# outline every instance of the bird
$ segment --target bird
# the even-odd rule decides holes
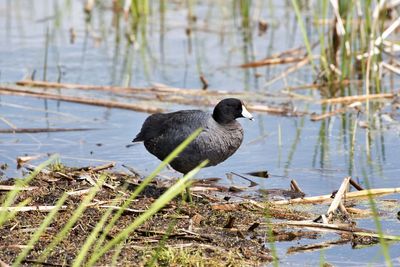
[[[187,173],[193,169],[206,159],[210,162],[205,167],[214,166],[226,160],[235,153],[242,143],[244,135],[242,125],[235,119],[243,117],[254,121],[254,118],[241,100],[234,98],[227,98],[220,101],[215,107],[212,113],[207,112],[200,110],[183,110],[170,113],[158,113],[150,115],[144,122],[139,133],[135,137],[132,142],[143,142],[146,149],[160,160],[163,160],[192,133],[197,129],[201,127],[202,131],[180,154],[170,162],[170,166],[177,171],[183,174]]]

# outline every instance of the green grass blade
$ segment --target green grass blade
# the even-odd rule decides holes
[[[64,193],[60,199],[57,202],[54,209],[49,213],[43,221],[40,226],[34,233],[30,239],[24,250],[20,252],[20,253],[15,261],[12,266],[19,266],[36,243],[39,239],[48,226],[52,221],[55,216],[58,212],[60,208],[64,203],[68,196],[68,194]]]
[[[43,262],[48,256],[57,244],[59,244],[65,237],[69,232],[73,226],[85,210],[87,206],[95,196],[98,191],[100,190],[103,183],[107,176],[108,175],[104,174],[99,177],[96,186],[92,187],[81,203],[78,207],[74,212],[70,219],[67,221],[65,225],[46,248],[40,256],[38,260],[39,262]]]
[[[120,242],[122,243],[119,243],[116,247],[113,255],[111,261],[111,266],[117,266],[118,262],[118,258],[121,252],[124,245],[125,245],[124,242]]]
[[[124,203],[121,207],[121,209],[116,212],[108,224],[103,231],[101,236],[98,239],[94,251],[98,250],[104,242],[105,238],[123,212],[129,205],[140,193],[154,178],[160,171],[164,168],[177,156],[201,133],[202,129],[201,127],[195,131],[183,142],[165,159],[158,166],[149,176],[145,178],[130,196]]]
[[[295,12],[296,14],[297,20],[299,24],[299,27],[303,37],[305,46],[307,51],[308,57],[310,61],[313,68],[314,69],[316,69],[316,67],[314,63],[313,58],[311,46],[309,41],[306,29],[302,18],[300,9],[297,2],[299,0],[292,0],[292,4]]]
[[[102,256],[108,251],[116,245],[125,240],[129,235],[131,233],[162,208],[186,188],[189,179],[193,177],[202,167],[207,166],[208,160],[204,161],[197,167],[188,173],[181,179],[180,179],[153,203],[147,211],[134,220],[134,222],[121,231],[117,236],[100,248],[98,252],[92,256],[88,263],[88,266],[93,266],[99,259]]]
[[[375,223],[378,236],[380,245],[381,245],[381,250],[385,260],[386,266],[390,266],[389,267],[393,266],[393,265],[389,251],[389,246],[386,239],[385,240],[384,235],[377,208],[374,197],[373,198],[372,194],[368,194],[368,200],[371,210],[373,219]],[[365,179],[366,188],[369,190],[370,188],[369,180]]]
[[[18,212],[18,208],[20,208],[26,206],[29,202],[30,204],[31,198],[27,198],[19,203],[15,206],[16,209],[9,211],[6,211],[6,216],[4,221],[12,220],[19,211]],[[7,210],[7,208],[5,209]]]
[[[165,246],[165,244],[173,230],[176,225],[176,220],[174,220],[170,223],[169,223],[168,227],[165,233],[159,243],[159,244],[155,250],[150,260],[145,264],[148,267],[154,267],[159,257],[159,255],[161,251]]]
[[[78,255],[75,259],[72,266],[74,267],[77,266],[81,266],[90,248],[94,243],[97,239],[98,235],[103,228],[114,209],[112,208],[108,208],[100,220],[87,238],[85,242],[81,248],[80,247],[80,251]],[[119,200],[119,198],[115,198],[111,204],[111,206],[114,206]]]
[[[11,206],[20,190],[20,188],[24,187],[29,184],[30,181],[42,170],[54,161],[59,156],[57,154],[53,155],[47,160],[39,165],[27,176],[23,179],[20,179],[15,182],[16,187],[17,188],[8,192],[2,205],[2,208],[0,212],[0,227],[4,224],[8,217],[8,212],[6,208]]]

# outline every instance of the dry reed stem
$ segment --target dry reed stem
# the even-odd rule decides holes
[[[296,180],[292,179],[290,183],[290,186],[293,191],[301,193],[305,194],[304,193],[299,186]]]
[[[250,62],[245,64],[240,65],[239,67],[244,68],[253,68],[271,65],[283,64],[294,63],[302,61],[307,58],[305,56],[301,56],[299,57],[294,57],[274,58],[267,58],[262,60]]]
[[[30,191],[38,188],[36,186],[30,187],[21,187],[13,185],[0,185],[0,191],[10,191],[14,190],[23,191]]]
[[[339,205],[339,207],[338,207],[340,211],[341,211],[346,218],[350,218],[349,212],[347,210],[344,204],[342,203],[344,202],[340,202]]]
[[[174,88],[176,87],[162,86],[155,85],[152,87],[130,87],[108,86],[88,85],[68,83],[63,83],[40,81],[27,80],[23,80],[16,83],[18,85],[23,86],[27,86],[49,88],[71,89],[90,90],[106,91],[120,93],[139,93],[143,94],[172,93],[182,95],[213,95],[211,96],[220,95],[241,95],[244,93],[234,93],[227,91],[217,90],[219,91],[212,90],[192,89]]]
[[[346,199],[364,198],[369,196],[367,195],[378,196],[390,194],[400,193],[400,187],[396,187],[398,188],[383,188],[364,190],[346,193]],[[328,195],[324,195],[316,196],[312,197],[298,198],[287,200],[272,201],[271,204],[277,205],[300,204],[311,204],[327,202],[327,201],[331,200],[331,194],[326,194]]]
[[[129,213],[143,213],[147,211],[145,210],[140,210],[128,208],[123,209],[123,208],[116,206],[104,205],[98,206],[100,208],[104,208],[116,210],[121,210],[121,208],[124,212]]]
[[[114,162],[110,162],[112,163],[107,163],[103,165],[97,166],[89,169],[92,171],[96,172],[108,169],[115,167],[116,163]]]
[[[351,224],[327,224],[319,223],[308,221],[289,221],[285,222],[279,222],[274,225],[281,226],[288,226],[307,227],[312,228],[316,230],[324,231],[328,230],[338,232],[347,232],[351,233],[355,235],[372,237],[377,238],[381,237],[380,235],[370,230],[355,227]],[[387,240],[399,241],[400,237],[399,236],[387,235],[384,234],[382,237]]]
[[[288,68],[283,72],[269,81],[264,85],[265,87],[270,85],[281,79],[282,79],[289,75],[289,74],[298,70],[309,63],[310,60],[309,57],[307,57],[293,66],[292,66]]]
[[[10,134],[29,133],[44,133],[49,132],[47,133],[54,132],[62,132],[81,131],[85,131],[96,130],[93,128],[14,128],[12,129],[0,129],[0,133],[3,134]]]
[[[328,99],[324,99],[319,102],[322,104],[336,104],[345,103],[347,104],[355,102],[364,102],[368,100],[381,99],[391,99],[395,97],[395,94],[391,93],[383,93],[379,94],[360,95],[350,96],[340,97]]]
[[[265,105],[250,104],[246,104],[246,108],[250,111],[259,112],[265,112],[273,114],[283,115],[298,116],[303,116],[308,114],[308,112],[300,111],[295,111],[289,110],[285,108],[281,108],[269,107]]]
[[[6,208],[0,207],[0,211],[17,212],[37,211],[44,212],[48,212],[58,207],[56,206],[26,206],[22,207],[4,207]],[[64,205],[59,208],[60,210],[64,210],[68,207]]]
[[[164,111],[163,109],[151,106],[150,104],[139,104],[123,103],[115,101],[88,98],[51,94],[44,92],[39,92],[31,90],[27,90],[7,87],[0,87],[0,94],[8,94],[13,95],[26,96],[70,102],[114,108],[118,108],[132,110],[142,112],[155,113]],[[244,99],[259,100],[267,95],[256,93],[239,93],[241,94],[232,93],[222,94],[222,91],[213,91],[204,90],[200,92],[205,98],[189,98],[184,95],[188,95],[185,91],[193,91],[195,90],[182,89],[184,92],[183,96],[177,95],[173,92],[182,90],[177,88],[170,88],[160,87],[156,94],[156,95],[151,98],[132,94],[123,96],[162,102],[168,102],[188,105],[207,106],[214,106],[218,103],[219,99],[214,96],[219,95],[243,97]],[[245,106],[251,111],[262,112],[287,116],[302,116],[308,114],[307,112],[295,111],[286,108],[276,107],[270,107],[266,105],[258,104],[249,104]],[[46,85],[45,88],[75,88],[80,85],[72,84],[64,84],[44,82],[37,82],[29,81],[29,85],[36,86]],[[114,88],[116,87],[96,86],[90,86],[86,85],[79,89],[87,88],[83,90],[103,90],[104,88]],[[160,90],[167,90],[164,93],[159,93]],[[145,91],[149,92],[154,89],[146,90]],[[198,93],[192,95],[198,96]],[[206,93],[211,91],[211,94]],[[111,91],[116,92],[114,89]]]
[[[332,219],[333,215],[333,214],[338,208],[348,188],[349,182],[351,177],[346,177],[343,181],[332,202],[326,213],[326,215],[328,219],[328,221]]]
[[[355,189],[360,190],[358,191],[364,190],[364,188],[351,178],[349,182]]]
[[[83,104],[113,108],[117,108],[138,111],[142,112],[153,113],[162,112],[163,109],[155,107],[149,105],[128,103],[123,103],[114,101],[104,100],[89,98],[66,96],[53,94],[38,92],[27,90],[23,90],[12,88],[0,87],[0,94],[7,94],[23,96],[28,96],[45,99],[57,100],[61,101],[78,103]]]
[[[324,119],[329,118],[336,115],[341,114],[347,111],[348,109],[348,107],[344,107],[346,108],[341,108],[334,110],[333,111],[318,115],[312,115],[311,117],[311,121],[319,121]]]
[[[88,188],[86,189],[85,189],[74,191],[68,192],[67,195],[72,196],[78,196],[87,194],[92,189]]]
[[[331,241],[327,241],[314,244],[310,244],[306,245],[296,246],[288,248],[287,253],[288,254],[292,254],[298,252],[311,251],[324,249],[329,248],[335,245],[341,245],[347,243],[351,241],[350,239],[338,239],[340,240]]]
[[[356,232],[373,233],[373,231],[355,227],[351,224],[333,224],[329,223],[329,224],[325,223],[321,223],[309,221],[289,221],[285,222],[280,222],[280,224],[285,225],[295,226],[302,227],[307,227],[314,228],[322,230],[330,230],[340,232],[352,232],[350,233]]]
[[[38,159],[46,155],[44,154],[38,154],[40,155],[28,156],[21,156],[17,157],[16,162],[17,160],[17,166],[20,167],[25,163],[32,160]]]

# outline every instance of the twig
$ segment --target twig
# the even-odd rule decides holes
[[[249,187],[253,187],[258,185],[259,184],[255,182],[248,178],[244,176],[234,172],[230,172],[230,173],[239,177],[246,180],[247,181],[251,182],[250,183]]]
[[[207,186],[192,186],[191,188],[190,186],[190,191],[193,192],[200,192],[215,191],[219,191],[219,192],[223,191],[227,191],[229,190],[225,187],[221,186],[215,186],[211,187]]]
[[[328,84],[322,83],[314,83],[297,86],[291,86],[284,88],[288,91],[300,90],[309,89],[315,89],[326,88],[329,86],[345,86],[350,84],[354,84],[359,85],[363,83],[363,81],[361,80],[350,80],[344,79],[346,80],[338,81],[332,81],[332,82]]]
[[[364,190],[364,188],[351,178],[350,180],[350,184],[356,189],[360,191],[363,190]]]
[[[352,207],[348,207],[346,208],[347,212],[348,212],[354,215],[365,216],[369,216],[373,214],[370,210],[359,209],[357,208]]]
[[[30,164],[24,164],[23,167],[29,171],[31,171],[31,172],[35,170],[37,167],[37,166]],[[44,168],[40,170],[40,173],[46,174],[47,175],[51,173],[51,171],[45,168]]]
[[[90,190],[90,188],[86,189],[85,189],[74,191],[73,191],[66,193],[70,196],[74,196],[87,194]]]
[[[400,69],[396,67],[385,62],[381,62],[380,64],[384,67],[392,72],[398,74],[396,75],[400,75]]]
[[[41,261],[31,260],[26,259],[21,262],[26,263],[30,264],[29,265],[29,266],[36,265],[46,266],[63,267],[68,267],[72,265],[68,265],[64,263],[65,264],[58,264],[49,262],[45,262]]]
[[[38,159],[44,156],[44,154],[38,154],[40,155],[28,156],[21,156],[17,157],[17,164],[18,168],[22,166],[25,163],[32,160]]]
[[[275,224],[277,225],[288,226],[307,227],[314,228],[321,231],[328,230],[339,232],[358,232],[373,233],[373,231],[355,227],[351,224],[339,224],[325,223],[321,223],[309,221],[287,221],[285,222],[280,222]]]
[[[136,177],[141,178],[139,179],[144,179],[144,175],[140,174],[138,171],[131,167],[125,164],[121,164],[123,165],[121,166],[125,168],[130,172]]]
[[[341,108],[334,110],[333,111],[318,115],[312,115],[311,117],[311,121],[319,121],[336,115],[339,114],[343,113],[347,111],[348,107],[344,107],[346,108]]]
[[[294,247],[294,246],[288,248],[287,253],[288,254],[292,254],[297,252],[310,251],[328,248],[333,246],[334,245],[339,245],[347,243],[351,241],[350,237],[349,239],[341,239],[333,241],[328,241],[315,244],[311,244]]]
[[[231,203],[225,204],[226,203],[222,204],[212,204],[210,209],[214,210],[231,211],[236,211],[240,209],[240,205],[236,203]]]
[[[97,207],[102,208],[110,208],[114,210],[123,210],[123,212],[128,213],[143,213],[147,210],[139,210],[127,208],[124,208],[126,209],[116,206],[102,205]]]
[[[292,179],[290,183],[290,186],[293,191],[298,192],[304,194],[304,193],[301,189],[296,181],[297,180]]]
[[[346,177],[343,181],[332,202],[326,213],[327,219],[328,217],[328,221],[332,219],[333,215],[333,214],[338,208],[346,191],[348,188],[350,177]]]
[[[272,79],[265,84],[265,86],[268,86],[285,77],[291,73],[298,70],[299,69],[304,66],[308,64],[309,62],[309,57],[306,58],[299,62],[295,65],[290,67],[285,71]]]
[[[256,61],[251,62],[240,65],[239,67],[244,68],[253,68],[271,65],[284,64],[293,63],[301,61],[302,61],[307,58],[303,56],[299,56],[301,57],[293,57],[273,58],[266,58],[262,60]]]
[[[344,202],[340,202],[339,205],[338,209],[339,207],[339,209],[343,214],[346,219],[346,220],[350,218],[350,216],[346,208],[343,203]]]
[[[115,167],[115,162],[110,162],[112,163],[109,163],[102,165],[90,168],[89,170],[94,171],[92,172],[97,172],[102,170],[109,169]]]
[[[202,89],[205,90],[208,88],[209,84],[207,80],[203,74],[201,74],[200,77],[200,81],[201,81],[203,85]]]
[[[23,207],[0,207],[0,211],[17,212],[35,211],[48,212],[54,209],[55,208],[57,208],[57,206],[27,206]],[[60,210],[64,210],[67,209],[67,206],[62,206],[61,205]]]
[[[289,116],[303,116],[308,114],[308,112],[298,111],[293,110],[285,108],[281,108],[269,107],[265,105],[251,104],[247,104],[246,106],[248,110],[258,112],[265,112],[269,113],[274,114]]]
[[[74,178],[64,173],[58,171],[54,173],[54,176],[61,176],[63,178],[70,180],[75,180]]]
[[[0,191],[10,191],[14,190],[23,191],[29,191],[39,188],[35,186],[31,187],[20,187],[13,185],[0,185]]]

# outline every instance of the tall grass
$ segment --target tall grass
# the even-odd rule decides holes
[[[329,85],[329,91],[322,96],[326,97],[330,97],[350,95],[360,93],[358,90],[352,90],[352,85],[346,90],[342,82],[348,80],[364,80],[364,88],[363,93],[365,94],[382,92],[382,78],[376,69],[381,68],[379,63],[385,60],[383,54],[385,46],[379,40],[386,38],[392,33],[391,28],[397,21],[385,15],[389,12],[383,1],[333,1],[323,0],[321,1],[316,1],[311,12],[315,14],[314,19],[316,19],[315,24],[320,26],[315,28],[318,32],[319,40],[320,63],[323,81]],[[300,8],[299,0],[292,0],[292,5],[297,17],[298,22],[308,54],[311,55],[309,43],[303,24],[304,14]],[[388,32],[385,36],[384,32]]]
[[[174,198],[184,191],[190,184],[190,179],[203,167],[209,162],[203,161],[200,165],[179,180],[157,199],[154,202],[147,210],[135,219],[125,229],[121,229],[119,233],[112,239],[106,242],[105,237],[113,227],[124,211],[128,206],[155,177],[158,173],[194,140],[203,129],[199,129],[194,132],[165,159],[149,176],[145,178],[130,196],[125,200],[118,211],[111,217],[113,209],[108,208],[89,234],[76,256],[72,266],[93,266],[102,256],[116,246],[117,250],[114,253],[113,262],[117,262],[120,249],[123,247],[124,242],[132,232],[149,219]],[[37,260],[39,262],[45,262],[48,257],[57,245],[69,236],[68,235],[75,223],[79,220],[83,213],[102,186],[108,175],[102,174],[99,178],[96,185],[92,187],[79,204],[68,221],[66,221],[63,227],[52,240],[44,249]],[[54,209],[45,217],[39,227],[33,234],[28,242],[26,247],[21,251],[15,260],[12,266],[19,266],[34,247],[44,233],[49,224],[56,218],[61,207],[68,197],[65,192],[57,202]],[[0,212],[0,227],[16,213],[7,212],[6,208],[11,206],[21,187],[25,186],[45,167],[55,160],[56,155],[50,158],[50,159],[43,163],[24,179],[16,181],[16,188],[8,193],[3,200],[3,208]],[[112,200],[112,204],[117,204],[122,200],[119,196]],[[29,200],[19,203],[21,205],[28,204]]]
[[[297,18],[300,30],[302,34],[303,39],[307,52],[308,57],[313,67],[314,68],[315,68],[312,51],[311,46],[306,29],[306,28],[303,21],[302,15],[300,10],[299,5],[297,0],[292,0],[292,2],[293,8]]]
[[[56,154],[52,156],[47,160],[36,167],[28,176],[23,179],[17,179],[15,182],[15,189],[9,191],[1,201],[2,201],[2,208],[0,211],[0,227],[7,221],[12,218],[15,214],[15,211],[10,212],[6,209],[9,207],[14,203],[15,199],[23,187],[27,186],[31,180],[35,178],[40,172],[55,160],[58,156],[57,154]],[[22,206],[24,206],[28,203],[19,203],[21,207]],[[29,202],[29,200],[26,200],[26,202]]]
[[[51,242],[44,250],[41,254],[38,260],[39,262],[43,262],[48,257],[51,252],[68,234],[71,230],[75,223],[76,223],[83,213],[96,194],[101,188],[107,176],[103,173],[98,180],[95,186],[91,188],[88,194],[84,198],[80,204],[76,209],[70,219],[66,222],[64,226],[53,239]]]
[[[68,194],[64,193],[60,199],[57,202],[54,209],[51,210],[51,211],[45,218],[39,227],[33,234],[29,241],[25,247],[20,253],[16,259],[13,264],[14,267],[19,266],[28,254],[30,251],[39,240],[40,236],[42,236],[46,230],[46,229],[50,224],[53,220],[66,200],[68,196]]]
[[[175,184],[171,187],[152,204],[147,211],[134,220],[129,226],[124,229],[115,237],[110,241],[100,248],[100,250],[94,253],[90,258],[88,262],[88,266],[94,265],[104,254],[115,246],[123,241],[128,238],[129,234],[139,227],[142,224],[157,212],[179,194],[185,190],[188,185],[188,180],[194,176],[201,168],[207,165],[208,161],[206,160],[193,170],[188,173],[181,179]]]

